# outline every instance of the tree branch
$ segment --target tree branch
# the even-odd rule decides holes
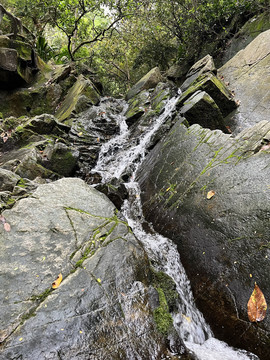
[[[73,57],[80,48],[85,45],[90,44],[95,42],[100,41],[104,38],[106,33],[110,30],[113,31],[112,27],[124,17],[124,15],[120,15],[122,16],[117,17],[108,27],[102,30],[98,33],[97,34],[93,39],[84,41],[79,44],[74,50],[72,54]]]

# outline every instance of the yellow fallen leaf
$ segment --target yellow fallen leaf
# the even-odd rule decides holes
[[[184,319],[185,319],[189,322],[191,322],[191,318],[190,317],[183,314],[182,315]]]
[[[101,279],[99,278],[97,278],[97,282],[100,283],[101,283]]]
[[[83,132],[81,132],[79,133],[78,134],[79,137],[83,136]]]
[[[22,341],[23,340],[22,336],[20,339],[19,337],[19,341]]]
[[[58,288],[60,284],[62,281],[62,274],[60,273],[57,278],[52,284],[52,288],[54,289]]]
[[[267,304],[264,295],[255,281],[255,284],[254,289],[248,302],[247,307],[248,317],[251,322],[256,322],[264,320],[265,316],[266,316]]]
[[[215,191],[214,190],[210,190],[207,194],[207,199],[211,199],[215,194]]]

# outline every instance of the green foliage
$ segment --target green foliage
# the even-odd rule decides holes
[[[177,37],[179,44],[179,53],[180,57],[194,56],[195,48],[198,54],[205,42],[209,42],[222,37],[222,35],[229,35],[230,23],[234,23],[233,33],[238,30],[238,26],[242,26],[244,21],[257,12],[264,10],[269,10],[269,3],[264,0],[216,0],[212,1],[204,0],[186,0],[188,1],[178,0],[173,2],[160,0],[157,1],[156,17],[168,31],[172,35]]]
[[[49,45],[44,36],[38,36],[36,44],[36,50],[38,54],[44,61],[48,61],[50,59],[54,56],[54,50]]]
[[[165,70],[176,60],[188,59],[192,62],[200,57],[206,44],[215,41],[215,48],[218,49],[226,44],[225,40],[230,38],[246,20],[255,14],[264,11],[269,11],[269,0],[173,0],[146,0],[142,3],[138,0],[6,0],[0,2],[11,12],[22,19],[23,23],[35,34],[37,52],[46,61],[52,57],[58,63],[73,61],[81,62],[94,69],[100,76],[106,92],[116,95],[123,94],[148,71],[155,66],[159,66],[161,70]],[[4,28],[9,26],[8,21],[4,16],[1,26]]]

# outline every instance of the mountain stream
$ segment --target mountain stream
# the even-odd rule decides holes
[[[136,141],[131,141],[130,136],[130,131],[126,123],[124,114],[127,108],[127,104],[122,101],[123,111],[117,118],[118,125],[120,129],[120,133],[107,142],[102,145],[97,163],[91,173],[99,173],[102,178],[102,183],[108,183],[114,179],[119,179],[125,174],[129,174],[129,180],[124,183],[128,193],[128,199],[125,200],[121,210],[128,222],[135,235],[143,245],[147,253],[149,258],[157,271],[163,271],[174,280],[179,297],[178,311],[174,315],[174,326],[185,345],[190,351],[194,353],[199,360],[260,360],[257,356],[242,350],[234,349],[230,347],[225,343],[214,338],[210,328],[200,311],[196,308],[191,290],[190,284],[180,260],[180,256],[174,243],[169,239],[162,236],[154,231],[150,223],[146,225],[150,231],[144,231],[146,221],[143,216],[140,195],[140,189],[138,184],[135,180],[137,171],[146,155],[154,136],[162,125],[171,117],[175,108],[179,95],[168,100],[162,113],[148,128],[145,128]]]

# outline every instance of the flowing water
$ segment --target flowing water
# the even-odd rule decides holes
[[[116,136],[102,146],[96,167],[91,172],[98,173],[102,176],[102,183],[110,182],[113,179],[119,179],[125,172],[131,176],[129,182],[124,183],[129,195],[128,199],[124,203],[121,210],[127,220],[135,235],[142,243],[146,251],[151,262],[157,271],[163,271],[174,280],[179,297],[178,309],[173,316],[175,328],[188,349],[195,353],[199,360],[258,360],[258,357],[243,350],[233,349],[226,344],[214,338],[210,328],[203,316],[196,307],[194,301],[189,281],[180,260],[180,256],[174,243],[169,239],[162,236],[154,231],[150,224],[146,225],[150,231],[144,232],[146,222],[143,215],[140,197],[140,189],[138,184],[135,180],[137,171],[145,156],[155,134],[163,123],[171,116],[179,97],[177,96],[168,101],[162,114],[157,118],[153,124],[142,133],[137,141],[131,141],[129,130],[123,115],[126,110],[125,105],[123,112],[118,118],[120,129],[120,134]]]

